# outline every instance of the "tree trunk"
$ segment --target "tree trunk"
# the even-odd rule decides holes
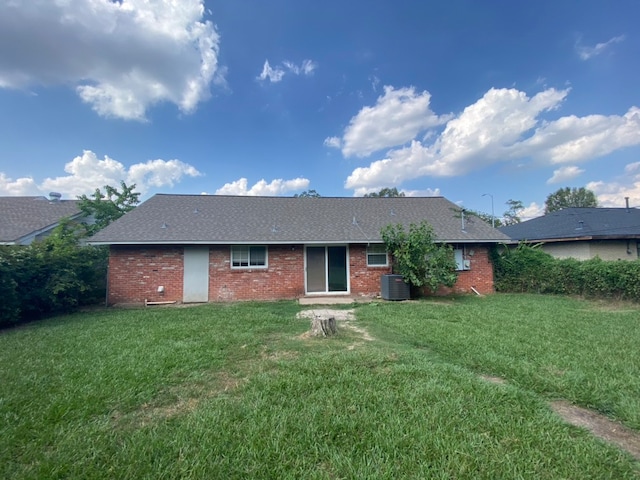
[[[314,316],[311,321],[311,332],[312,336],[322,336],[326,337],[334,335],[337,333],[337,329],[336,324],[335,317],[328,317]]]

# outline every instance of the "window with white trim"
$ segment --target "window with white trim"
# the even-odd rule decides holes
[[[388,258],[385,246],[384,244],[371,244],[367,246],[367,266],[388,266]]]
[[[258,246],[238,245],[231,247],[231,264],[232,268],[267,268],[267,246]]]

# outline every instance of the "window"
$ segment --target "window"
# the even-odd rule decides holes
[[[372,244],[367,247],[367,266],[388,266],[388,260],[385,245],[383,244]]]
[[[267,250],[266,246],[232,246],[231,253],[232,268],[267,268]]]

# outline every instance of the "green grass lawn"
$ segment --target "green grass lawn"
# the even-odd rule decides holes
[[[384,302],[356,306],[356,326],[366,330],[375,340],[364,340],[361,333],[340,326],[336,338],[307,338],[308,320],[295,319],[302,307],[292,302],[209,305],[186,308],[109,309],[56,318],[0,333],[0,478],[250,478],[320,478],[452,478],[619,479],[640,477],[640,466],[626,453],[561,420],[549,407],[548,401],[561,398],[599,411],[640,432],[640,309],[549,296],[499,295],[394,303]],[[501,376],[506,384],[488,383],[481,374]]]

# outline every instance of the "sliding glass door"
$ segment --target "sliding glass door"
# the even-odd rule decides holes
[[[306,248],[306,287],[307,293],[348,293],[348,288],[347,246],[310,246]]]

